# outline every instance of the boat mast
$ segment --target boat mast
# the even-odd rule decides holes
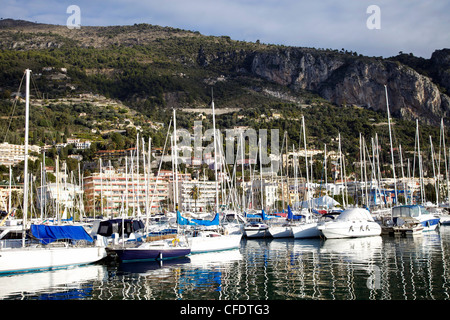
[[[306,175],[306,183],[307,197],[307,201],[311,200],[310,199],[309,177],[308,169],[308,165],[307,148],[306,141],[305,124],[304,117],[302,114],[302,123],[303,131],[304,145],[305,157]],[[308,208],[311,209],[311,207]],[[300,146],[299,147],[300,149]]]
[[[263,183],[262,166],[262,160],[261,143],[261,138],[259,138],[259,153],[260,157],[259,161],[260,165],[260,177],[261,181],[260,185],[261,201],[261,209],[264,210],[264,206],[263,189]]]
[[[177,146],[176,139],[177,141],[176,121],[176,111],[174,108],[173,112],[174,126],[174,137],[173,139],[174,143],[173,147],[175,152],[174,155],[174,162],[175,186],[175,198],[174,196],[175,202],[175,211],[178,211],[179,208],[178,205],[178,158]]]
[[[420,148],[420,140],[418,119],[416,119],[416,136],[417,148],[419,167],[419,179],[421,194],[421,204],[423,204],[425,200],[424,190],[423,181],[422,161],[422,160]]]
[[[445,136],[444,125],[443,118],[441,118],[441,131],[443,148],[443,152],[445,168],[447,185],[447,202],[449,202],[450,201],[450,197],[449,178],[449,173],[448,169],[446,153]],[[440,154],[439,152],[439,156],[440,158]]]
[[[215,113],[214,104],[213,93],[213,89],[211,89],[211,102],[212,110],[213,128],[214,148],[214,159],[215,179],[215,186],[216,192],[215,190],[216,196],[216,213],[220,212],[219,211],[219,204],[218,187],[217,166],[218,166],[217,159],[217,151],[216,147],[217,142],[216,137],[216,132]]]
[[[391,127],[390,116],[388,99],[387,86],[385,85],[386,102],[388,117],[388,121],[389,133],[390,141],[391,157],[393,170],[394,188],[395,195],[395,199],[396,203],[398,201],[397,192],[396,176],[395,171],[394,155],[393,150],[393,145],[392,138]]]
[[[22,242],[22,246],[25,247],[26,233],[27,222],[28,206],[28,146],[29,124],[29,107],[30,85],[30,75],[31,69],[26,69],[26,93],[25,116],[25,134],[24,165],[24,181],[23,196],[24,194],[23,201],[23,225]]]
[[[439,203],[439,194],[437,178],[435,168],[434,151],[432,139],[431,135],[429,136],[430,142],[431,156],[432,160],[432,164],[434,180],[436,196],[436,204],[438,207]]]
[[[240,136],[241,140],[241,169],[242,181],[241,185],[242,189],[242,211],[245,211],[245,198],[244,185],[245,181],[244,176],[245,172],[244,171],[244,146],[245,146],[243,137],[243,133],[241,132]]]

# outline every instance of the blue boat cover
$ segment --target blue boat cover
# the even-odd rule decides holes
[[[301,215],[294,215],[289,205],[288,206],[288,217],[286,217],[290,220],[299,220],[305,216]]]
[[[259,218],[265,221],[270,219],[275,218],[275,217],[268,215],[265,213],[264,209],[262,209],[261,214],[247,214],[245,211],[245,217],[248,218]]]
[[[192,220],[190,220],[181,216],[181,212],[177,211],[177,223],[180,225],[193,225],[210,226],[219,225],[219,215],[217,212],[215,216],[212,220],[190,219]]]
[[[85,230],[82,226],[74,226],[70,225],[64,226],[42,225],[31,225],[31,232],[33,236],[39,240],[43,244],[47,244],[57,240],[67,239],[70,240],[84,240],[89,242],[93,242],[93,240]]]

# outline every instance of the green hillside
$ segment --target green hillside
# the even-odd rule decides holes
[[[349,162],[359,157],[359,133],[369,141],[377,132],[384,151],[383,156],[388,159],[389,141],[386,112],[348,105],[336,105],[320,97],[317,92],[284,86],[249,73],[254,52],[270,52],[281,47],[266,44],[235,41],[226,36],[218,37],[204,36],[195,32],[143,24],[119,27],[84,27],[81,35],[64,27],[31,24],[18,28],[0,27],[1,50],[0,55],[0,87],[2,119],[0,129],[7,142],[18,143],[22,140],[23,103],[14,103],[12,97],[18,89],[25,69],[33,69],[33,98],[41,98],[39,107],[31,111],[32,142],[40,145],[57,143],[73,136],[95,141],[93,151],[100,149],[118,149],[131,147],[135,144],[136,130],[124,125],[129,121],[142,128],[144,138],[152,136],[156,147],[162,147],[173,108],[178,108],[177,126],[191,129],[199,113],[187,111],[188,108],[209,108],[212,88],[217,109],[232,108],[232,111],[217,116],[218,127],[223,129],[238,126],[247,126],[280,130],[280,137],[286,130],[292,144],[298,145],[301,126],[300,117],[305,116],[309,146],[320,149],[326,144],[332,149],[337,150],[336,136],[341,133],[344,152],[348,153]],[[406,151],[414,151],[415,122],[395,118],[394,141],[396,148],[400,143]],[[429,150],[429,134],[438,145],[439,127],[421,124],[422,150]],[[379,58],[361,57],[353,52],[305,49],[349,60],[360,59],[376,62]],[[104,105],[90,101],[72,101],[81,94],[95,94],[114,102]],[[164,127],[157,129],[151,127],[149,121],[165,123]],[[211,125],[210,115],[203,123],[205,128]],[[273,113],[282,114],[279,118],[271,117]],[[65,98],[73,99],[70,103],[63,102]]]

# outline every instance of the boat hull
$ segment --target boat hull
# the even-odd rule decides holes
[[[74,265],[80,265],[94,263],[108,256],[104,247],[60,247],[54,248],[38,247],[36,248],[21,248],[5,249],[0,251],[0,273],[8,273],[34,271],[66,267]]]
[[[126,248],[124,249],[113,249],[119,258],[122,262],[143,261],[148,261],[165,260],[178,258],[186,256],[191,253],[191,248],[154,248],[150,249],[132,248]]]
[[[293,236],[295,239],[316,238],[321,236],[321,232],[318,228],[318,224],[317,222],[313,222],[311,223],[303,223],[296,226],[293,226],[292,229]]]
[[[191,245],[191,254],[200,253],[218,251],[234,249],[239,248],[242,236],[241,234],[230,234],[228,235],[223,235],[216,237],[192,237],[188,238],[188,241]]]
[[[322,233],[324,237],[328,239],[349,238],[377,236],[381,235],[381,227],[378,223],[374,222],[355,222],[351,223],[347,222],[333,222],[329,223],[326,223],[318,228]]]
[[[270,226],[269,228],[269,232],[272,237],[275,238],[288,238],[293,236],[293,234],[291,226]]]
[[[436,229],[440,222],[440,219],[438,218],[431,218],[433,219],[429,219],[421,221],[420,222],[420,223],[423,227],[424,228],[423,231],[432,231]]]
[[[269,237],[271,236],[269,232],[268,227],[266,224],[260,223],[249,223],[251,224],[245,226],[244,231],[246,237],[249,238],[262,238]]]
[[[270,237],[270,234],[267,228],[252,228],[248,229],[245,229],[245,234],[247,238],[261,238]]]

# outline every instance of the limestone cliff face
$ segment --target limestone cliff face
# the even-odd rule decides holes
[[[387,84],[390,112],[411,119],[419,118],[430,123],[438,123],[442,117],[450,116],[450,100],[448,96],[440,91],[438,87],[431,79],[400,63],[380,59],[345,55],[341,53],[298,48],[289,48],[268,52],[255,53],[250,72],[261,77],[292,88],[312,90],[318,93],[323,97],[339,105],[346,104],[368,107],[378,110],[386,110],[386,99],[384,85]]]
[[[450,92],[450,49],[444,49],[440,50],[436,50],[432,55],[430,60],[433,77],[438,84],[446,90],[448,95]]]

